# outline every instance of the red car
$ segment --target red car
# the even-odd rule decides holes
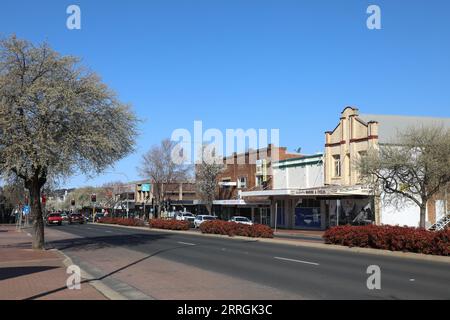
[[[47,225],[58,224],[58,225],[62,225],[63,218],[62,218],[61,214],[57,213],[53,213],[48,215],[46,221]]]
[[[69,224],[76,223],[83,224],[85,222],[84,219],[83,215],[74,213],[69,216]]]

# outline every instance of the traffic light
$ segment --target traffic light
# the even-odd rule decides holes
[[[95,203],[96,201],[96,194],[92,194],[91,197],[91,202]]]

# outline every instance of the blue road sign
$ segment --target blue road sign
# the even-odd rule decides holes
[[[29,205],[25,205],[23,208],[23,212],[26,216],[27,215],[30,213],[30,207]]]

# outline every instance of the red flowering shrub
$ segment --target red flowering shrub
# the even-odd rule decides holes
[[[223,221],[219,220],[213,220],[209,221],[205,221],[200,225],[200,229],[202,233],[214,234],[218,234],[232,236],[239,236],[267,238],[273,238],[273,230],[269,227],[265,225],[258,224],[252,225],[248,225],[232,222]]]
[[[339,226],[328,229],[323,236],[325,243],[330,244],[335,244],[352,247],[363,247],[399,251],[448,256],[450,253],[450,230],[446,230],[437,232],[421,229],[408,227],[390,226],[378,226],[374,225],[362,226]]]
[[[112,224],[122,225],[127,226],[144,226],[144,222],[138,219],[128,218],[117,218],[109,217],[105,217],[98,220],[99,223]]]
[[[188,221],[174,220],[154,219],[150,219],[149,224],[150,228],[164,229],[173,230],[189,230],[190,226],[190,222]]]

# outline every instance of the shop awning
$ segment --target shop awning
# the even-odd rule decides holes
[[[241,192],[241,197],[260,197],[283,196],[354,196],[358,195],[367,196],[371,195],[371,189],[363,186],[325,186],[320,188],[298,189],[275,189],[269,190],[255,191]]]

